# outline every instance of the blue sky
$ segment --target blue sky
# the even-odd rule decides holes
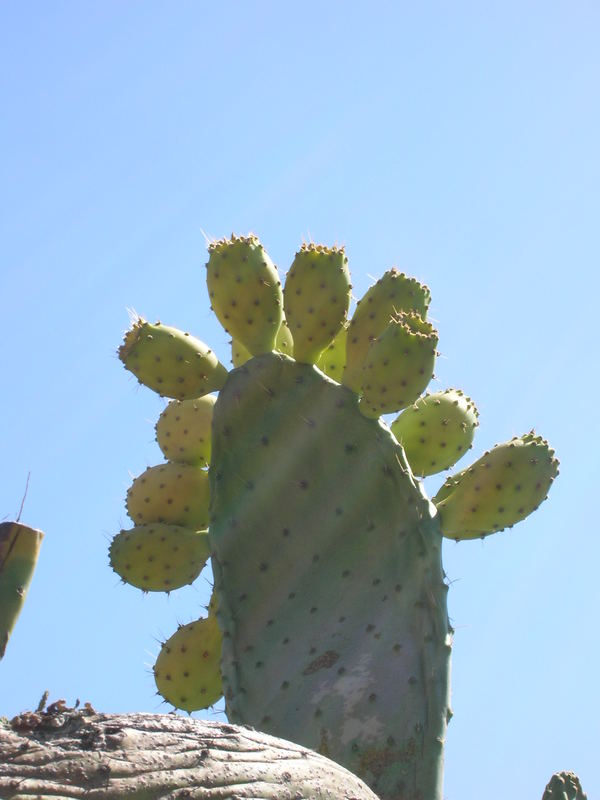
[[[0,288],[5,335],[0,339],[2,468],[0,515],[11,519],[18,511],[28,471],[32,476],[22,521],[46,531],[42,555],[25,610],[0,666],[0,713],[10,716],[35,705],[44,690],[71,703],[78,697],[105,711],[161,710],[149,669],[161,638],[198,615],[210,592],[205,580],[166,599],[121,586],[106,564],[109,538],[127,523],[123,500],[132,476],[161,460],[152,429],[164,403],[128,377],[114,354],[128,321],[126,308],[192,331],[229,362],[227,337],[210,313],[204,281],[205,233],[211,237],[255,231],[283,271],[303,240],[346,244],[356,297],[393,264],[429,284],[440,338],[437,387],[460,386],[477,401],[482,421],[471,456],[534,426],[553,443],[561,460],[561,475],[538,513],[511,531],[485,540],[444,547],[455,636],[452,719],[448,735],[445,797],[505,798],[507,777],[515,800],[539,796],[554,769],[576,769],[590,798],[600,793],[596,746],[599,732],[598,643],[593,621],[598,607],[597,454],[598,435],[596,334],[600,163],[599,5],[589,2],[422,3],[288,3],[24,2],[0,8],[0,243]]]

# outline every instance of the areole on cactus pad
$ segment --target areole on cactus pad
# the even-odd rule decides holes
[[[208,531],[215,592],[209,615],[180,628],[163,647],[154,671],[159,690],[174,706],[190,710],[206,707],[223,691],[229,718],[314,748],[362,777],[381,798],[442,798],[443,743],[449,718],[449,672],[452,632],[446,608],[447,586],[441,560],[443,536],[460,539],[485,536],[516,524],[540,504],[557,472],[557,461],[545,441],[531,433],[499,446],[447,481],[431,502],[417,478],[450,467],[470,449],[479,417],[472,401],[457,388],[422,396],[431,378],[439,339],[427,317],[429,288],[393,268],[370,288],[347,320],[350,277],[345,250],[310,244],[299,249],[282,289],[276,267],[255,235],[220,240],[210,245],[207,275],[211,306],[233,339],[234,369],[227,374],[208,346],[173,329],[136,322],[119,354],[140,381],[165,396],[179,399],[160,417],[161,447],[168,460],[135,480],[127,505],[137,524],[135,548],[128,541],[127,562],[150,551],[144,540],[148,526],[170,523],[169,546],[185,546],[174,525],[191,525],[165,513],[165,497],[177,512],[199,498],[208,510]],[[186,423],[172,428],[173,412],[198,405],[211,390],[219,393],[210,403],[211,442],[197,457],[181,456],[198,436]],[[390,428],[380,415],[402,411]],[[209,459],[208,480],[201,466]]]

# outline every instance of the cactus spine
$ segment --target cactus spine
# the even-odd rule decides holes
[[[135,375],[139,381],[163,396],[184,400],[191,397],[196,397],[221,388],[228,372],[219,362],[214,354],[204,343],[187,333],[160,323],[152,324],[139,317],[134,322],[118,351],[118,355],[125,367]]]
[[[156,425],[156,440],[165,458],[177,462],[206,467],[210,461],[211,433],[213,408],[216,398],[213,394],[202,397],[189,399],[185,401],[172,400],[161,414]]]
[[[363,778],[383,800],[402,797],[441,800],[443,751],[449,709],[449,669],[452,631],[448,621],[441,538],[473,538],[501,530],[526,517],[545,497],[558,465],[546,442],[532,433],[499,446],[448,480],[431,502],[416,477],[452,466],[471,445],[478,415],[473,403],[457,389],[421,397],[432,377],[438,334],[425,318],[430,300],[429,288],[395,270],[388,271],[359,302],[350,323],[346,323],[349,274],[343,250],[311,245],[300,249],[282,292],[274,268],[255,236],[225,239],[210,246],[207,278],[212,307],[233,338],[234,371],[224,376],[219,365],[198,396],[219,389],[213,411],[209,474],[209,512],[208,529],[216,595],[208,617],[181,628],[162,650],[154,672],[160,693],[180,709],[204,708],[222,689],[229,718],[299,742],[334,758]],[[147,526],[163,523],[163,488],[153,485],[152,492],[130,491],[128,506],[134,520]],[[160,355],[177,369],[182,337],[166,339]],[[283,320],[282,297],[293,337],[278,342]],[[404,410],[389,429],[379,415]],[[181,467],[168,461],[156,475]],[[133,371],[141,362],[124,358]],[[176,505],[188,503],[183,491]]]
[[[448,389],[444,391],[426,395],[418,399],[392,422],[391,427],[392,432],[404,449],[414,474],[422,477],[434,474],[451,467],[463,456],[472,445],[479,414],[473,402],[459,390]]]

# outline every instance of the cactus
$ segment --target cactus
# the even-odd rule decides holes
[[[2,522],[0,526],[0,660],[4,655],[8,641],[22,608],[35,567],[44,534],[39,530],[33,529],[18,522]]]
[[[400,313],[392,316],[387,326],[368,348],[363,367],[361,410],[365,414],[376,419],[383,414],[401,410],[416,400],[426,388],[432,378],[438,340],[437,333],[431,324],[414,312]]]
[[[174,705],[190,711],[214,702],[218,680],[214,671],[217,626],[221,633],[220,676],[229,720],[251,725],[318,750],[355,772],[382,798],[415,797],[441,800],[443,748],[449,711],[449,674],[452,632],[447,615],[447,586],[441,560],[442,537],[471,538],[492,534],[526,517],[545,497],[558,468],[547,442],[531,433],[499,446],[447,481],[431,502],[417,477],[450,467],[470,448],[478,417],[474,404],[457,389],[422,397],[432,375],[438,335],[425,319],[430,300],[428,287],[391,269],[366,293],[347,324],[345,301],[323,317],[330,291],[319,297],[320,280],[330,289],[329,255],[343,273],[334,293],[343,295],[350,283],[344,251],[318,246],[304,247],[287,277],[283,294],[294,340],[294,354],[278,352],[276,337],[283,320],[277,276],[256,236],[221,241],[209,247],[208,283],[212,306],[234,338],[234,368],[219,384],[212,422],[209,534],[216,596],[207,620],[197,621],[174,635],[185,640],[179,655],[169,639],[154,669],[159,691]],[[314,307],[295,302],[305,288],[315,299]],[[380,415],[403,410],[390,429]],[[254,305],[251,288],[259,284],[266,289]],[[319,324],[312,328],[310,308],[319,309]],[[179,337],[169,346],[176,362]]]
[[[542,800],[587,800],[587,796],[583,791],[578,777],[573,772],[560,772],[553,775],[546,787]]]
[[[210,462],[211,432],[213,408],[216,398],[213,394],[181,401],[174,400],[170,402],[161,414],[156,425],[156,440],[164,456],[172,461],[204,467]]]
[[[532,432],[495,447],[469,467],[447,479],[434,498],[441,520],[442,531],[445,536],[459,540],[481,537],[513,525],[533,512],[547,496],[547,492],[558,472],[558,462],[547,442]]]
[[[414,404],[402,412],[391,424],[392,433],[403,447],[414,474],[420,477],[431,475],[451,467],[463,456],[472,445],[479,414],[473,402],[459,390],[448,389],[443,391],[426,395],[416,400]]]
[[[145,591],[170,591],[192,583],[197,578],[209,557],[208,531],[195,531],[175,525],[160,523],[153,523],[121,531],[112,541],[109,552],[111,568],[126,582]]]
[[[345,368],[342,383],[357,392],[361,391],[363,375],[363,367],[370,344],[385,330],[392,315],[404,311],[416,311],[424,320],[430,303],[430,293],[428,287],[421,284],[415,279],[408,277],[394,268],[386,272],[366,293],[358,303],[349,325]]]
[[[202,618],[182,626],[163,644],[154,667],[154,676],[159,693],[169,702],[178,708],[189,711],[212,705],[222,696],[222,684],[220,668],[222,637],[215,615],[209,614],[207,618]]]
[[[127,493],[126,505],[129,516],[137,525],[158,522],[162,522],[192,528],[196,530],[207,528],[208,524],[209,490],[207,472],[195,466],[173,462],[168,462],[147,469],[134,480]]]

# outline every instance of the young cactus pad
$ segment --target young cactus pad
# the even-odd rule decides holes
[[[470,539],[521,520],[541,502],[556,471],[556,461],[545,443],[532,434],[496,449],[446,482],[432,503],[415,475],[429,473],[433,443],[454,453],[442,466],[452,463],[471,443],[477,412],[457,390],[450,405],[461,414],[438,416],[450,392],[437,404],[419,396],[431,378],[438,336],[426,319],[430,290],[393,269],[366,292],[347,328],[336,316],[339,333],[325,348],[314,366],[272,350],[281,321],[275,276],[261,278],[270,288],[269,301],[252,302],[253,355],[241,352],[236,368],[221,381],[212,419],[209,536],[217,606],[207,620],[182,627],[159,655],[155,672],[159,692],[175,706],[189,710],[210,704],[223,690],[229,720],[248,724],[319,750],[361,776],[383,800],[410,798],[442,799],[443,749],[449,710],[449,673],[451,638],[441,557],[443,535]],[[231,324],[223,309],[237,308],[239,285],[252,287],[251,270],[263,269],[255,236],[248,241],[235,238],[210,246],[209,289],[215,309],[211,260],[221,268],[242,241],[256,251],[240,266],[225,268],[228,298],[217,312],[226,328]],[[396,423],[397,437],[406,444],[406,452],[379,415],[413,405],[418,408],[432,436],[416,436],[408,408]],[[137,499],[142,515],[162,491],[160,485]],[[164,357],[176,363],[180,352],[178,339],[166,343]],[[452,429],[452,438],[440,439],[436,426]],[[298,350],[295,354],[308,361],[316,354]],[[246,330],[238,344],[251,350]],[[207,631],[223,637],[209,643]]]
[[[222,670],[228,717],[315,748],[360,775],[380,796],[393,796],[399,785],[422,788],[426,797],[435,797],[441,778],[441,750],[448,714],[448,670],[450,635],[446,612],[446,590],[441,567],[441,538],[432,507],[412,477],[403,452],[384,425],[359,413],[357,396],[312,368],[275,353],[256,358],[232,373],[215,406],[213,456],[210,469],[212,498],[210,530],[216,591],[219,599],[218,622],[224,632]]]
[[[276,268],[257,237],[251,234],[247,237],[234,236],[209,244],[209,259],[207,265],[207,284],[211,305],[223,327],[253,355],[271,351],[275,346],[275,340],[283,318],[283,302],[281,285]]]
[[[122,531],[114,537],[110,547],[110,563],[113,569],[125,582],[146,592],[164,591],[169,592],[192,582],[197,578],[209,557],[209,545],[207,531],[196,531],[179,526],[160,523],[152,523]]]
[[[2,522],[0,526],[0,660],[4,655],[8,641],[22,608],[35,567],[44,534],[39,530],[30,528],[17,522]]]
[[[213,394],[181,401],[174,400],[170,402],[161,414],[156,425],[156,440],[164,456],[172,461],[199,466],[207,466],[210,460],[211,433],[213,409],[216,398]]]
[[[393,315],[403,311],[414,311],[425,319],[430,302],[430,293],[428,287],[421,284],[415,279],[408,277],[394,268],[386,272],[366,293],[358,303],[350,322],[348,333],[347,360],[342,383],[355,391],[360,392],[363,378],[362,369],[370,344],[384,331]]]
[[[434,474],[453,466],[471,447],[478,422],[478,412],[473,402],[461,390],[448,389],[444,391],[426,395],[416,400],[414,404],[404,410],[391,424],[392,433],[403,447],[414,474],[422,477]]]
[[[152,324],[140,318],[136,318],[130,330],[126,333],[124,341],[117,353],[125,367],[137,377],[139,381],[163,396],[181,400],[202,395],[221,388],[228,372],[219,362],[215,355],[204,343],[187,333],[160,323]]]

